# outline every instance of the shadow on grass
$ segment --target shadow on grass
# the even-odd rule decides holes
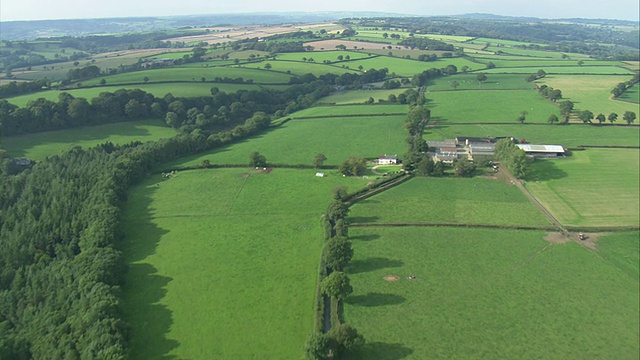
[[[555,163],[557,161],[565,161],[562,159],[557,159],[553,160],[549,159],[538,159],[532,164],[530,174],[526,177],[526,181],[542,181],[555,180],[564,178],[569,175],[565,171],[558,168]]]
[[[374,342],[370,343],[366,343],[358,352],[354,354],[354,358],[359,359],[395,360],[400,360],[405,358],[413,353],[412,349],[397,343],[393,344],[380,342]]]
[[[403,261],[379,257],[372,257],[362,260],[355,260],[350,262],[348,269],[348,273],[354,274],[368,272],[381,269],[390,268],[400,267],[404,265]]]
[[[129,345],[132,360],[138,358],[172,360],[178,358],[168,353],[180,345],[178,341],[167,338],[167,334],[170,330],[173,323],[172,311],[161,303],[167,293],[167,285],[174,279],[158,274],[158,269],[146,260],[154,254],[161,239],[168,231],[157,226],[152,220],[151,208],[154,194],[158,189],[154,182],[145,186],[134,187],[134,192],[126,204],[127,210],[123,214],[122,229],[125,235],[121,247],[128,265],[125,283],[123,287],[122,306],[123,319],[130,325],[129,338]]]
[[[393,294],[373,293],[369,293],[365,295],[353,295],[349,296],[344,300],[347,304],[355,306],[372,307],[384,306],[393,305],[397,305],[405,302],[407,300],[402,296]]]
[[[362,235],[351,237],[350,236],[350,240],[367,241],[372,241],[380,238],[382,236],[375,234],[365,234],[367,235]]]
[[[351,223],[371,223],[375,222],[380,218],[377,216],[368,216],[370,217],[362,216],[350,217],[352,216],[348,217],[348,221]]]

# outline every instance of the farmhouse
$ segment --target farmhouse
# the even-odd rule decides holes
[[[565,155],[565,149],[560,145],[545,145],[523,144],[516,144],[519,148],[525,151],[526,155],[533,157],[540,157],[553,158],[563,156]]]
[[[382,165],[393,165],[397,164],[397,155],[390,155],[384,154],[377,159],[377,164]]]

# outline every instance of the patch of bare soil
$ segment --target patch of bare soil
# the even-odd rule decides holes
[[[570,241],[574,241],[592,250],[597,250],[597,239],[604,234],[598,233],[582,233],[582,240],[579,233],[569,233],[565,234],[560,232],[551,232],[546,235],[544,239],[549,242],[553,244],[562,244],[566,243]]]
[[[566,234],[559,232],[551,232],[546,235],[544,239],[549,242],[553,244],[561,244],[569,242],[571,240],[569,236]]]
[[[250,175],[250,173],[243,173],[242,175],[243,179],[247,179]]]
[[[394,282],[400,280],[400,277],[396,275],[387,275],[383,277],[384,280],[390,282]]]

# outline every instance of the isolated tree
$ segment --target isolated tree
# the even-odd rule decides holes
[[[601,113],[599,113],[595,118],[598,122],[600,124],[604,123],[606,119],[605,115]]]
[[[527,117],[528,113],[527,111],[521,111],[520,114],[517,119],[521,124],[525,124],[524,123],[526,119],[526,115]]]
[[[145,76],[144,78],[143,76],[143,81],[145,84],[149,82],[150,78],[149,80],[149,77]]]
[[[322,258],[325,265],[326,266],[334,271],[343,271],[353,257],[353,251],[351,243],[348,238],[341,236],[333,236],[326,244],[324,248]],[[343,221],[341,218],[339,221]]]
[[[583,110],[578,113],[578,116],[583,123],[591,123],[592,119],[594,118],[594,114],[591,111],[587,110]]]
[[[612,124],[617,120],[618,116],[618,114],[613,112],[609,114],[607,120]]]
[[[580,60],[576,63],[580,66],[582,66],[584,63],[584,61],[582,60]]]
[[[250,154],[249,165],[249,166],[254,167],[265,167],[267,166],[267,162],[266,157],[258,152],[253,152]]]
[[[326,162],[327,158],[324,154],[320,153],[319,153],[317,154],[316,154],[313,161],[313,165],[317,168],[319,168],[323,166],[325,160]]]
[[[633,123],[635,121],[636,117],[636,113],[631,111],[625,111],[625,112],[623,115],[623,120],[629,125]]]
[[[553,124],[558,122],[559,121],[558,117],[554,114],[552,114],[548,117],[547,121],[548,123]]]
[[[466,65],[464,65],[463,67],[462,65],[461,72],[466,73],[469,69],[470,68]]]
[[[455,90],[460,86],[458,85],[460,85],[458,81],[454,80],[450,82],[451,87]]]
[[[272,65],[270,63],[266,63],[264,66],[264,68],[268,70],[272,68]]]
[[[478,73],[476,77],[478,82],[481,84],[485,82],[487,79],[487,75],[483,73]]]
[[[106,79],[104,79],[104,78],[100,80],[100,85],[102,85],[102,86],[106,85],[107,82]]]
[[[539,69],[536,74],[536,76],[538,79],[543,78],[548,74],[542,69]]]
[[[342,61],[344,59],[343,55],[338,55],[337,59],[340,61]]]
[[[348,276],[344,272],[334,271],[321,282],[321,289],[323,293],[327,295],[340,300],[344,299],[354,291],[350,283]]]

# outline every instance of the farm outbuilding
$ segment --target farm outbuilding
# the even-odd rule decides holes
[[[523,144],[516,144],[519,148],[525,151],[526,155],[534,157],[559,157],[565,155],[565,149],[560,145],[545,145]]]

